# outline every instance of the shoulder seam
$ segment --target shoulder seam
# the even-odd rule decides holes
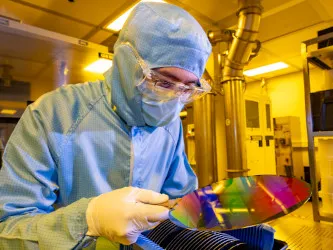
[[[91,111],[98,102],[103,98],[104,94],[102,93],[94,100],[89,102],[87,106],[87,111],[86,111],[79,115],[79,116],[68,130],[65,134],[66,138],[65,141],[61,147],[61,149],[57,158],[57,163],[56,161],[57,166],[59,166],[59,162],[64,149],[70,139],[70,137],[73,133],[75,130],[83,120]]]
[[[176,144],[177,142],[172,134],[169,130],[170,129],[168,129],[165,127],[162,128],[165,129],[171,137],[174,143]]]

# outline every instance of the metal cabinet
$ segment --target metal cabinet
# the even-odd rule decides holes
[[[304,166],[303,162],[302,151],[297,147],[297,143],[301,141],[300,121],[300,117],[290,116],[286,116],[282,117],[274,117],[274,129],[275,147],[277,170],[277,175],[287,176],[292,177],[296,177],[300,179],[305,179],[304,172]]]
[[[275,175],[276,173],[274,131],[273,126],[273,122],[271,114],[271,101],[266,95],[245,94],[244,99],[245,108],[246,144],[246,150],[247,168],[249,169],[248,176],[256,175],[271,174]]]

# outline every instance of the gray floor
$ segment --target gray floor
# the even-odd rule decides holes
[[[310,201],[292,213],[269,223],[276,231],[275,238],[282,240],[288,243],[288,249],[294,250],[299,249],[312,250],[329,249],[333,250],[333,223],[322,222],[318,223],[313,221],[312,212],[312,205]]]

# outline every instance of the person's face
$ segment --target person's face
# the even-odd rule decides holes
[[[141,83],[137,85],[140,91],[149,99],[163,102],[172,100],[177,99],[184,104],[191,102],[201,97],[210,91],[210,87],[208,83],[204,84],[205,88],[199,86],[206,80],[201,79],[199,83],[199,80],[194,74],[186,70],[180,68],[174,67],[164,67],[162,68],[156,68],[149,70],[149,73],[146,73],[145,77]]]
[[[156,71],[166,78],[165,80],[169,79],[169,80],[177,82],[180,82],[187,85],[190,85],[198,82],[198,78],[192,73],[186,70],[180,68],[174,67],[164,67],[166,68],[161,68],[155,69]]]

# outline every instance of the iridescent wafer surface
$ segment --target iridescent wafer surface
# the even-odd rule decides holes
[[[176,204],[170,211],[170,219],[179,226],[192,228],[207,229],[226,230],[245,227],[258,224],[272,220],[285,215],[293,211],[305,203],[311,197],[311,189],[309,184],[303,181],[293,178],[269,175],[262,175],[260,176],[241,177],[224,180],[197,190],[185,196],[180,200]]]

